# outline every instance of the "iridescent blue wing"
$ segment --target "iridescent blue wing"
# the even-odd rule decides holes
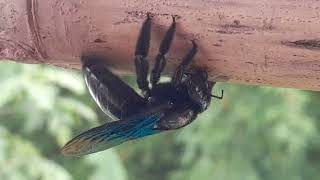
[[[107,123],[97,127],[91,129],[82,133],[67,143],[62,149],[62,153],[65,155],[75,156],[79,156],[88,154],[108,149],[115,146],[127,141],[135,139],[161,132],[155,128],[158,121],[163,117],[163,113],[156,112],[151,114],[145,115],[140,115],[134,118],[126,120],[121,120]]]

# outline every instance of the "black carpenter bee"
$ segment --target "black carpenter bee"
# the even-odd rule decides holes
[[[114,74],[105,66],[103,57],[95,55],[86,55],[81,57],[85,81],[92,97],[105,114],[115,119],[115,121],[109,122],[84,132],[74,138],[63,147],[62,152],[65,155],[72,155],[77,156],[84,155],[104,150],[115,146],[127,141],[169,130],[177,129],[186,126],[196,119],[197,115],[207,109],[211,101],[211,97],[223,99],[223,90],[221,96],[210,95],[215,82],[208,81],[208,75],[206,71],[202,70],[190,70],[189,66],[193,58],[197,52],[197,44],[192,40],[192,47],[182,60],[181,64],[177,68],[170,82],[159,83],[160,76],[165,66],[166,62],[165,54],[168,52],[175,33],[176,26],[175,17],[173,17],[173,21],[160,45],[159,53],[156,57],[155,63],[150,76],[150,84],[147,79],[148,73],[148,63],[147,58],[149,47],[151,28],[151,18],[149,14],[141,28],[136,46],[134,63],[136,68],[137,82],[138,86],[142,91],[143,96],[141,96]]]

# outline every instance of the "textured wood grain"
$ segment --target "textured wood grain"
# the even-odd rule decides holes
[[[34,0],[0,0],[0,59],[8,59],[25,63],[45,63],[70,68],[79,68],[80,63],[79,58],[82,53],[101,53],[107,57],[107,63],[120,73],[133,73],[133,54],[135,43],[140,26],[148,11],[153,15],[153,25],[152,40],[150,52],[150,63],[152,64],[164,32],[171,22],[171,15],[176,15],[178,24],[177,33],[173,46],[168,55],[168,67],[166,71],[169,75],[190,46],[190,39],[197,39],[200,49],[194,65],[208,69],[212,80],[259,85],[268,85],[280,87],[290,87],[302,89],[320,90],[320,0],[260,0],[218,0],[214,1],[206,0],[146,0],[142,1],[130,0],[123,1],[115,0],[98,0],[94,1],[84,0],[50,0],[46,1]]]

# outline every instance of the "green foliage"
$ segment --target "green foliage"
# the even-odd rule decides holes
[[[216,179],[239,180],[300,180],[304,179],[315,180],[320,176],[320,138],[319,134],[320,122],[320,112],[318,108],[320,104],[320,93],[277,88],[252,87],[219,83],[215,88],[215,93],[225,88],[225,98],[221,101],[213,99],[210,109],[199,116],[197,120],[189,126],[179,130],[168,132],[123,144],[114,149],[79,158],[71,158],[60,155],[59,149],[71,138],[77,134],[107,120],[89,96],[79,73],[46,66],[14,64],[1,62],[0,67],[0,179],[16,180],[25,179],[93,180],[108,179],[116,180],[167,179],[171,180]],[[127,77],[125,81],[135,84],[134,78]]]
[[[15,180],[24,179],[39,179],[48,180],[52,179],[67,180],[73,179],[82,180],[99,179],[108,178],[118,180],[126,180],[125,172],[115,152],[111,151],[106,152],[80,159],[65,158],[60,155],[59,149],[77,133],[84,129],[98,124],[97,115],[94,109],[90,107],[94,102],[87,96],[85,87],[80,74],[66,70],[62,71],[56,68],[36,65],[20,65],[12,63],[1,63],[0,70],[0,82],[1,86],[0,109],[0,179]]]

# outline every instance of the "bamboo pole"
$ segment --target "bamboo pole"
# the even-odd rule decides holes
[[[289,87],[301,89],[320,90],[320,0],[295,1],[287,0],[214,0],[146,0],[142,1],[130,0],[123,1],[115,0],[70,0],[66,1],[56,0],[41,1],[37,0],[0,0],[0,59],[11,60],[23,63],[36,63],[49,64],[69,68],[80,68],[79,56],[84,53],[100,53],[107,57],[106,61],[117,73],[134,73],[133,61],[134,47],[138,32],[147,12],[151,13],[153,17],[152,39],[149,60],[152,65],[162,37],[171,22],[171,15],[177,16],[177,32],[172,48],[167,56],[168,62],[167,74],[169,75],[189,48],[191,39],[196,39],[199,46],[199,52],[196,57],[194,65],[208,69],[211,80],[256,85],[267,85],[279,87]]]

